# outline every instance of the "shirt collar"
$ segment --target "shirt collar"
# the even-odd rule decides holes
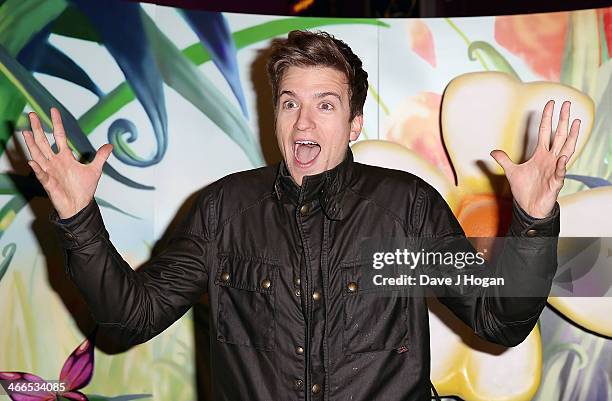
[[[274,192],[278,200],[286,199],[295,204],[300,205],[318,200],[323,210],[328,217],[335,220],[340,220],[343,216],[343,201],[346,190],[353,178],[355,169],[353,155],[351,149],[347,147],[347,151],[343,161],[333,168],[319,174],[306,176],[303,179],[301,187],[297,185],[289,173],[284,160],[279,163],[277,175],[274,186]]]

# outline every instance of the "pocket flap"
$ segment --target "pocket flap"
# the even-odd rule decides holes
[[[279,266],[274,262],[265,259],[248,257],[231,254],[221,254],[219,266],[215,278],[215,284],[228,287],[270,294],[277,284],[278,270]]]

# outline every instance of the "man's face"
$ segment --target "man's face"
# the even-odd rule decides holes
[[[289,172],[297,184],[301,186],[304,176],[318,174],[333,168],[343,161],[350,140],[356,140],[361,131],[363,118],[359,115],[349,122],[350,110],[347,79],[343,73],[329,67],[298,67],[292,66],[286,70],[280,82],[276,119],[276,134],[279,147]]]

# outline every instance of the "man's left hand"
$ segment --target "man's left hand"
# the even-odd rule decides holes
[[[506,176],[509,182],[513,197],[525,212],[536,218],[542,218],[548,216],[554,207],[558,195],[563,185],[567,162],[574,152],[576,146],[580,125],[580,119],[574,119],[568,132],[570,109],[570,101],[565,101],[562,106],[556,131],[550,147],[552,127],[552,120],[554,105],[554,101],[550,99],[545,106],[539,128],[538,142],[534,153],[530,159],[521,164],[514,164],[506,153],[500,149],[493,150],[490,154],[504,170]]]

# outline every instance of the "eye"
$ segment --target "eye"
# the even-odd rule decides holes
[[[291,109],[297,107],[297,103],[296,102],[292,100],[288,100],[283,103],[283,108],[286,109]]]
[[[325,102],[323,103],[321,103],[320,107],[321,109],[326,111],[330,111],[334,109],[334,107],[331,103]]]

